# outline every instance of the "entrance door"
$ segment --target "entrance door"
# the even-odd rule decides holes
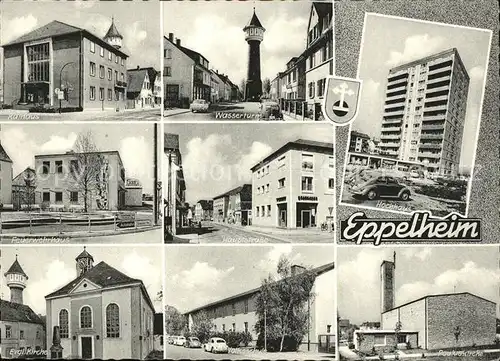
[[[92,359],[92,337],[81,337],[82,357],[82,359]]]
[[[287,227],[287,213],[286,209],[283,209],[281,210],[280,211],[279,226],[282,227]]]
[[[301,213],[302,226],[303,228],[307,228],[311,226],[311,211],[309,210],[303,210]]]

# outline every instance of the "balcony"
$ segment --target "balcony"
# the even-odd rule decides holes
[[[400,147],[400,143],[398,142],[386,142],[380,141],[382,142],[378,145],[382,148],[398,148]]]
[[[405,87],[407,86],[408,80],[407,78],[403,79],[399,79],[394,81],[389,81],[388,86],[387,84],[387,89],[391,89],[390,90],[399,88],[404,86]]]
[[[445,60],[439,63],[435,63],[429,66],[429,72],[434,71],[438,71],[451,66],[453,62],[452,60]]]
[[[425,115],[424,113],[424,116],[422,120],[423,122],[430,121],[434,121],[439,120],[444,121],[446,118],[446,114],[444,113],[440,114],[432,115]]]
[[[451,70],[444,70],[440,69],[440,70],[428,75],[428,81],[430,81],[436,79],[440,79],[446,77],[451,77]]]
[[[391,105],[397,105],[404,104],[406,100],[406,99],[405,95],[399,95],[399,96],[388,98],[386,99],[385,104],[386,106]]]
[[[402,123],[402,118],[401,116],[397,116],[395,117],[384,117],[382,124],[383,125],[385,124],[389,124],[393,126],[397,125]]]
[[[398,156],[399,155],[398,151],[390,150],[385,150],[384,153],[384,155],[394,156]]]
[[[401,138],[401,135],[399,134],[386,134],[382,133],[381,136],[381,140],[397,140]]]
[[[396,75],[391,76],[388,78],[388,82],[394,82],[398,80],[405,79],[409,78],[408,77],[408,72],[406,69],[403,73]]]
[[[433,89],[436,87],[438,87],[451,84],[450,83],[451,77],[450,75],[442,77],[433,79],[429,79],[427,83],[427,89]]]
[[[443,139],[443,135],[442,133],[440,134],[421,134],[420,139],[423,140],[437,140],[437,139],[441,140]]]
[[[436,125],[425,125],[422,127],[422,131],[425,131],[430,130],[428,131],[435,130],[444,130],[445,126],[443,122],[442,124]]]
[[[396,91],[392,90],[386,91],[386,100],[389,100],[401,97],[402,96],[406,96],[407,90],[406,92],[406,88],[404,88],[404,89]]]
[[[431,70],[428,71],[429,78],[432,75],[437,74],[441,72],[444,72],[449,71],[451,74],[452,69],[452,65],[448,65],[444,64],[446,66],[439,68],[435,68]]]
[[[446,112],[447,108],[447,106],[446,102],[442,103],[427,102],[426,104],[425,102],[425,112],[436,111],[436,112],[440,111]],[[424,116],[425,118],[425,114],[424,112]]]
[[[419,152],[418,154],[418,158],[426,158],[439,159],[441,157],[440,153],[426,152]]]
[[[430,94],[429,93],[426,97],[426,104],[429,102],[437,102],[439,101],[444,103],[445,104],[447,103],[448,99],[448,95],[430,96]]]
[[[437,149],[441,150],[442,148],[442,143],[423,143],[419,145],[420,150],[421,149]]]
[[[119,80],[115,81],[115,88],[125,88],[127,87],[127,83],[123,81],[117,81]]]
[[[389,94],[396,93],[400,93],[398,92],[404,91],[405,94],[406,92],[406,87],[407,89],[406,83],[404,83],[396,87],[389,88],[390,84],[388,87],[386,91],[386,96],[389,96]]]
[[[428,97],[432,94],[439,92],[444,92],[449,93],[450,88],[449,85],[445,85],[445,86],[430,88],[427,89],[426,93],[426,97]]]
[[[391,125],[386,127],[382,126],[381,131],[383,132],[381,133],[388,132],[395,132],[399,133],[401,132],[401,128],[400,127],[396,127]]]
[[[388,110],[384,111],[383,116],[386,117],[386,116],[395,117],[395,116],[402,117],[404,114],[404,109],[402,110],[395,110],[397,111]]]
[[[444,96],[447,100],[449,93],[449,88],[445,87],[445,89],[441,90],[437,90],[435,89],[431,91],[429,91],[426,95],[426,100],[432,101],[430,100],[440,99]]]

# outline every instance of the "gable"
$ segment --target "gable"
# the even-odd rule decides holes
[[[311,10],[309,19],[308,28],[308,32],[317,24],[319,19],[318,16],[316,9],[314,6],[311,6]]]
[[[73,289],[69,291],[69,294],[73,294],[78,293],[92,291],[96,290],[101,289],[101,287],[85,278],[83,278],[77,283]]]
[[[183,62],[189,62],[193,64],[196,62],[189,56],[166,38],[164,38],[164,50],[169,49],[173,50],[172,51],[172,59],[165,59],[165,65],[167,65],[167,61],[171,61],[175,63],[174,60],[178,57],[180,57]]]

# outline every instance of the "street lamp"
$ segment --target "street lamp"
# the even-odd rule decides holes
[[[59,79],[60,88],[62,88],[62,73],[64,69],[67,65],[75,64],[75,62],[69,62],[65,64],[61,67]],[[60,99],[59,100],[59,113],[61,113],[62,104],[62,100]],[[60,98],[59,96],[59,94],[58,93],[58,98]]]
[[[264,349],[267,353],[267,302],[264,298]]]

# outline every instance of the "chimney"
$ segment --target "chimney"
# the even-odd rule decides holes
[[[395,307],[395,263],[390,261],[386,261],[384,260],[381,265],[380,273],[381,283],[381,294],[380,292],[381,300],[381,314]]]
[[[181,40],[178,38],[176,38],[176,44],[177,46],[181,46]]]
[[[139,64],[138,66],[137,64],[137,70],[141,69],[140,68]]]
[[[172,42],[174,41],[174,33],[170,32],[168,35],[169,40]]]
[[[305,267],[298,265],[292,265],[291,268],[291,275],[294,276],[295,276],[301,273],[305,270]]]

